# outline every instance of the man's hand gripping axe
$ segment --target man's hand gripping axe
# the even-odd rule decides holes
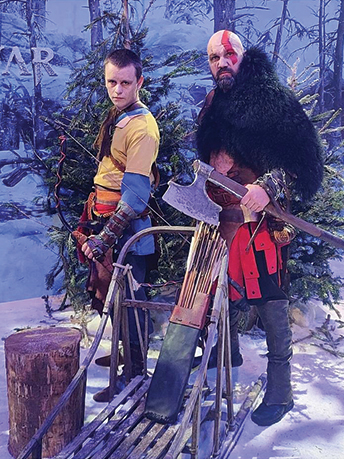
[[[197,220],[206,222],[213,225],[217,225],[219,221],[219,212],[223,209],[210,199],[206,191],[206,182],[207,180],[233,194],[240,199],[249,191],[242,185],[216,171],[210,166],[196,159],[193,164],[195,174],[195,178],[192,184],[185,186],[180,185],[174,182],[169,182],[169,187],[163,196],[164,201],[189,216]],[[319,238],[332,245],[339,248],[344,249],[344,240],[324,230],[289,213],[284,211],[270,202],[264,209],[269,214],[294,226],[299,229]]]

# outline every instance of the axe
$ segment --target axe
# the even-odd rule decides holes
[[[195,179],[191,185],[183,186],[171,181],[167,190],[163,196],[163,200],[178,210],[195,219],[201,221],[214,225],[219,224],[219,213],[223,208],[210,199],[206,191],[206,182],[207,180],[233,194],[240,199],[245,195],[248,190],[242,185],[216,171],[210,166],[196,159],[193,164],[195,175]],[[344,249],[344,240],[322,229],[275,206],[271,202],[263,209],[269,214],[294,226],[299,229],[308,233],[338,248]]]

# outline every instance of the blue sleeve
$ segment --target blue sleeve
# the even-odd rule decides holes
[[[121,200],[125,202],[139,215],[146,207],[150,196],[151,187],[149,177],[139,174],[135,173],[125,172],[122,180],[121,189]]]

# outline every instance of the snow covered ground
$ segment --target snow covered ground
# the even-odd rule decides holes
[[[54,295],[60,285],[58,280],[53,291],[47,292],[45,285],[45,277],[55,263],[57,255],[45,245],[48,240],[46,233],[49,226],[58,224],[56,219],[43,215],[43,202],[48,192],[42,186],[42,180],[38,175],[30,173],[16,184],[4,185],[3,180],[12,175],[18,168],[17,164],[8,164],[0,168],[0,260],[0,302],[4,302],[42,296],[44,294]],[[213,32],[214,25],[211,13],[199,16],[193,18],[194,24],[174,23],[164,17],[166,2],[162,0],[155,0],[146,18],[148,33],[142,55],[152,54],[157,60],[161,60],[175,53],[191,50],[205,52],[208,40]],[[46,45],[51,47],[68,62],[78,61],[89,38],[89,32],[83,30],[88,21],[89,13],[85,3],[79,0],[49,0],[47,4]],[[186,75],[173,80],[174,86],[169,95],[169,100],[181,104],[182,116],[190,119],[198,112],[200,100],[212,86],[212,81],[206,60],[204,60],[204,73],[197,75]],[[50,77],[44,70],[42,82],[42,93],[44,97],[60,103],[63,99],[70,74],[70,65],[53,65],[57,77]],[[21,75],[18,66],[14,60],[9,67],[9,75],[3,73],[8,61],[0,61],[0,82],[17,88],[23,86],[31,95],[33,90],[32,75]],[[269,10],[254,10],[254,22],[261,31],[266,30],[271,20],[280,14],[281,1],[269,1]],[[13,45],[19,46],[23,53],[27,46],[22,31],[26,28],[24,21],[16,17],[15,23],[19,33],[13,34],[14,20],[2,20],[2,33],[14,39]],[[301,2],[290,2],[291,16],[300,16],[307,27],[315,21],[310,8],[315,6],[315,0],[306,0]],[[18,156],[34,159],[33,152],[26,152],[21,144],[19,151],[0,151],[0,161],[14,159]],[[292,58],[300,57],[299,73],[305,63],[309,64],[314,59],[314,55],[308,56],[308,52],[298,53]],[[329,17],[333,17],[336,6],[334,1],[327,5]],[[24,214],[17,216],[13,206],[19,206],[31,219],[24,219]],[[144,11],[151,2],[147,0],[138,1]],[[288,44],[289,51],[285,51],[285,59],[294,46],[298,48],[300,44],[298,40],[296,45]],[[155,72],[166,72],[172,68],[163,68]],[[42,196],[38,203],[32,203],[38,196]],[[2,91],[1,101],[5,96],[6,91]],[[258,1],[248,2],[257,5]],[[284,76],[281,80],[286,83]]]
[[[259,427],[248,420],[237,445],[231,457],[238,459],[298,458],[307,459],[342,459],[344,455],[344,359],[335,356],[317,346],[322,342],[314,337],[297,342],[294,346],[293,379],[295,407],[279,424],[266,428]],[[56,255],[46,247],[46,227],[52,223],[49,217],[36,214],[32,204],[32,198],[44,193],[40,190],[41,182],[36,175],[25,176],[14,188],[5,187],[0,180],[0,203],[20,204],[27,213],[33,213],[34,219],[14,219],[4,218],[0,225],[0,308],[1,314],[0,337],[5,338],[21,328],[60,323],[55,319],[63,319],[65,325],[70,324],[71,311],[55,314],[53,321],[46,316],[44,301],[39,297],[45,293],[45,276],[56,259]],[[163,10],[155,9],[147,20],[150,29],[146,45],[148,52],[160,54],[191,49],[205,50],[207,41],[212,32],[213,24],[210,20],[196,26],[181,24],[172,24],[162,17]],[[233,370],[236,400],[241,400],[251,385],[266,368],[266,348],[264,338],[245,335],[241,340],[244,359],[244,366]],[[64,6],[72,9],[69,16],[61,6],[62,0],[51,0],[49,30],[59,29],[60,33],[78,33],[87,20],[86,8],[81,16],[82,2],[63,1]],[[4,352],[4,343],[2,339],[0,347],[0,459],[11,459],[7,450],[8,432],[8,417]],[[88,387],[86,397],[86,423],[105,405],[93,403],[92,395],[107,384],[108,371],[91,364],[88,373]],[[325,321],[328,310],[315,304],[305,316],[299,317],[293,327],[294,341],[299,340],[309,335],[309,329],[314,330]],[[172,100],[182,102],[190,95],[183,89],[189,86],[187,77],[176,80],[175,88],[171,95]],[[63,88],[62,84],[67,78],[66,69],[58,67],[59,78],[44,89],[44,94],[53,91],[60,99]],[[202,458],[208,458],[209,432],[203,429],[201,441]],[[292,7],[298,9],[311,20],[309,6],[314,0],[293,3]],[[111,346],[108,331],[97,354],[103,356]],[[330,327],[337,328],[331,332],[336,338],[343,334],[335,321],[335,314],[331,313]],[[89,324],[90,335],[95,333],[99,320],[96,316]],[[1,180],[13,171],[13,166],[4,166],[0,174]],[[0,152],[0,159],[8,159],[10,152]],[[280,11],[281,2],[269,2]],[[264,11],[264,22],[272,18]],[[201,83],[208,86],[212,81],[207,79]],[[82,359],[88,350],[82,349]],[[344,313],[344,302],[339,309]],[[49,78],[45,75],[44,83]],[[343,343],[340,347],[343,353]]]
[[[318,304],[312,304],[305,315],[295,317],[297,321],[293,326],[294,347],[293,368],[293,384],[295,407],[280,423],[266,428],[258,427],[248,418],[238,443],[230,456],[236,459],[270,459],[274,458],[331,459],[342,459],[344,448],[344,360],[318,347],[324,342],[314,337],[302,339],[310,334],[309,329],[314,331],[323,324],[329,311]],[[55,324],[73,325],[70,320],[72,313],[69,309],[62,313],[54,313],[54,319],[48,319],[42,298],[4,303],[0,304],[2,319],[0,325],[0,335],[2,339],[0,349],[0,459],[11,459],[7,450],[8,434],[8,417],[4,355],[4,339],[17,329]],[[264,337],[257,333],[252,336],[246,335],[241,338],[242,351],[244,356],[244,365],[233,370],[233,374],[236,402],[241,402],[251,386],[266,369],[266,347]],[[89,367],[86,400],[86,423],[105,405],[93,402],[92,395],[107,384],[108,369],[101,368],[92,363]],[[209,458],[209,429],[203,429],[200,440],[201,452],[200,458]],[[329,329],[332,336],[337,339],[342,333],[335,314],[331,313]],[[110,330],[107,329],[97,356],[104,355],[110,349]],[[90,336],[94,335],[100,320],[94,315],[88,326]],[[209,370],[209,379],[213,378],[213,370]],[[344,314],[344,303],[338,307]],[[83,348],[81,358],[85,356],[87,349]],[[337,348],[343,353],[344,343]],[[235,403],[235,408],[239,409],[239,404]]]

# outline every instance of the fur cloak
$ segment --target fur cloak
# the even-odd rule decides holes
[[[275,168],[282,168],[293,177],[295,192],[305,199],[309,199],[320,187],[323,175],[322,146],[316,130],[292,92],[280,83],[272,64],[265,53],[257,48],[252,48],[246,51],[232,87],[226,94],[216,87],[210,106],[205,109],[197,133],[197,146],[200,159],[208,164],[211,151],[225,150],[239,166],[248,167],[259,176]]]

